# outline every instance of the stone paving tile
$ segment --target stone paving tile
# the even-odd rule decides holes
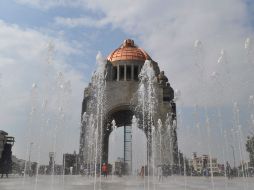
[[[228,180],[222,177],[213,178],[213,184],[211,178],[195,177],[182,177],[176,176],[164,178],[163,182],[159,182],[155,179],[153,184],[152,176],[150,179],[150,186],[148,189],[147,177],[144,182],[144,179],[137,177],[121,177],[121,178],[114,176],[113,179],[110,175],[107,179],[102,178],[100,183],[99,177],[94,189],[94,178],[87,179],[87,177],[79,176],[54,176],[52,179],[52,176],[38,176],[36,185],[36,177],[27,177],[26,179],[19,177],[10,176],[10,178],[6,178],[0,179],[0,190],[92,190],[96,189],[105,190],[149,190],[147,189],[156,190],[205,190],[209,189],[220,190],[243,190],[253,190],[254,184],[254,178],[235,178],[232,180]]]

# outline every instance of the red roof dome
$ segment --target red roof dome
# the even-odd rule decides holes
[[[107,60],[111,62],[120,61],[140,61],[151,60],[150,56],[142,49],[138,47],[135,45],[133,40],[129,39],[126,39],[123,44],[117,49],[112,52],[107,58]]]

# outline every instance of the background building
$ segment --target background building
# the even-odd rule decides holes
[[[200,175],[203,175],[205,170],[208,169],[209,173],[213,172],[214,176],[216,174],[219,174],[222,170],[222,167],[220,166],[221,168],[219,168],[219,166],[217,162],[217,158],[211,158],[207,155],[197,156],[197,153],[195,152],[194,151],[192,159],[190,159],[189,164],[192,167],[194,171]]]
[[[12,147],[14,144],[14,137],[8,136],[8,133],[5,132],[1,130],[0,133],[0,166],[0,170],[2,174],[6,174],[7,178],[8,176],[8,174],[12,172]]]
[[[23,175],[22,174],[23,170],[24,172],[25,167],[25,163],[26,161],[22,159],[20,159],[13,155],[12,158],[12,173],[17,174]]]
[[[72,154],[68,154],[70,153],[63,154],[63,164],[64,174],[67,175],[75,175],[79,174],[79,169],[78,169],[79,164],[78,163],[79,156],[74,150],[74,153]]]
[[[8,134],[7,132],[0,130],[0,159],[1,159],[3,148],[4,150],[4,145],[6,141],[6,138]]]

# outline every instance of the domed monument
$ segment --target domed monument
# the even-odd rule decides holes
[[[144,132],[147,139],[147,164],[149,167],[152,158],[156,165],[163,165],[170,166],[172,170],[176,170],[178,163],[177,126],[176,117],[176,108],[174,100],[174,91],[163,71],[161,71],[157,63],[142,49],[137,46],[132,39],[126,39],[120,47],[115,50],[105,59],[100,59],[101,64],[99,69],[95,72],[89,85],[84,91],[84,96],[82,106],[82,122],[80,138],[80,162],[83,167],[87,167],[91,164],[108,162],[109,140],[109,136],[114,128],[124,126],[133,126],[133,119],[135,118],[137,122],[137,126]]]

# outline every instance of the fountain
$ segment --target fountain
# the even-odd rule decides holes
[[[254,103],[253,92],[249,94],[247,102],[248,122],[243,121],[244,107],[236,101],[234,96],[229,97],[229,104],[227,108],[222,107],[222,97],[227,96],[227,91],[233,92],[233,87],[229,85],[232,81],[230,70],[229,55],[225,49],[221,49],[218,53],[218,59],[215,59],[215,68],[210,74],[205,63],[204,45],[199,39],[194,42],[194,63],[197,74],[195,83],[200,84],[201,99],[192,98],[195,105],[192,109],[193,115],[193,122],[188,123],[191,127],[187,127],[185,121],[186,107],[182,99],[182,94],[180,90],[174,91],[164,73],[146,52],[135,44],[133,40],[127,39],[119,48],[115,50],[105,59],[99,52],[96,58],[97,67],[87,88],[85,88],[81,114],[79,152],[77,158],[75,167],[70,167],[69,177],[65,171],[66,157],[63,158],[63,167],[60,173],[57,173],[57,155],[62,153],[57,144],[60,133],[66,126],[68,105],[68,101],[71,91],[71,83],[65,79],[63,72],[59,72],[55,78],[55,85],[54,89],[49,88],[50,84],[45,84],[45,92],[41,94],[42,87],[34,83],[31,90],[31,109],[29,117],[28,135],[27,140],[25,169],[20,188],[37,190],[44,189],[68,189],[73,187],[77,189],[117,189],[124,186],[130,189],[158,190],[163,189],[233,189],[237,187],[247,190],[251,189],[253,185],[250,170],[252,166],[248,163],[245,151],[245,132],[244,125],[248,123],[249,130],[253,130],[254,122]],[[50,136],[52,140],[50,144],[52,163],[48,173],[50,179],[40,173],[41,157],[44,145],[41,141],[46,134]],[[186,138],[194,138],[190,142],[190,148],[206,147],[204,155],[199,156],[195,152],[192,159],[187,159],[188,154],[183,154],[179,149],[183,143],[183,137],[179,138],[179,132],[183,133],[185,129]],[[253,61],[254,52],[251,38],[247,38],[245,42],[246,60],[250,67]],[[124,142],[123,151],[123,157],[116,161],[109,162],[109,154],[116,150],[120,140]],[[214,149],[218,148],[213,137],[214,131],[221,142],[219,149],[222,165],[219,169]],[[31,154],[33,146],[37,148],[33,153],[37,164],[33,179],[28,177],[31,170]],[[209,85],[212,86],[217,95],[214,99],[212,106],[208,104]],[[226,116],[225,109],[232,111],[232,118],[230,122],[231,127],[225,127],[225,121]],[[108,170],[112,177],[102,178],[102,164],[108,165]],[[38,123],[39,132],[35,139],[30,139],[33,134],[33,126]],[[53,60],[51,55],[53,48],[52,44],[48,47],[50,56],[47,60],[49,67]],[[234,177],[232,181],[227,170],[228,163],[232,164],[234,159],[234,165],[229,172]],[[122,128],[123,138],[116,136],[116,131]],[[54,107],[54,116],[50,116],[49,110],[50,106]],[[50,98],[51,90],[55,95],[54,101]],[[241,162],[240,166],[236,167],[236,162]],[[48,134],[49,126],[53,126]],[[141,140],[141,133],[145,138]],[[45,76],[49,76],[48,70]],[[41,98],[43,104],[39,103]],[[178,105],[177,111],[175,101]],[[192,130],[192,134],[187,133]]]
[[[144,175],[142,189],[157,188],[156,184],[158,172],[158,167],[162,167],[164,176],[176,175],[180,175],[184,176],[184,187],[186,190],[189,184],[188,175],[196,175],[190,168],[188,161],[178,149],[177,142],[177,125],[184,127],[183,118],[183,110],[184,105],[180,97],[180,91],[176,90],[174,97],[173,91],[164,72],[160,72],[156,62],[155,62],[142,50],[144,58],[123,56],[127,48],[137,48],[132,40],[126,40],[121,47],[108,56],[106,60],[99,58],[103,65],[104,71],[99,69],[104,77],[99,84],[103,91],[100,91],[100,96],[95,98],[99,105],[103,107],[103,114],[101,113],[92,111],[93,114],[97,114],[97,119],[92,119],[100,123],[101,135],[96,136],[96,138],[90,138],[88,134],[81,136],[81,139],[91,139],[95,143],[100,142],[98,154],[101,159],[94,161],[95,166],[107,161],[108,147],[108,137],[111,132],[122,126],[131,126],[131,147],[132,155],[131,170],[132,175]],[[204,48],[201,40],[196,40],[194,44],[194,59],[197,72],[197,76],[203,99],[196,101],[195,118],[195,126],[200,140],[205,133],[206,137],[207,149],[206,162],[199,175],[210,176],[210,184],[212,189],[216,189],[216,177],[218,169],[214,162],[214,156],[212,142],[212,135],[214,124],[207,103],[207,95],[209,80],[207,77],[207,68],[204,62]],[[230,83],[230,73],[228,69],[228,60],[226,51],[221,49],[219,57],[217,61],[218,69],[209,75],[212,80],[218,94],[224,95],[225,85],[221,82],[228,76],[227,84]],[[216,116],[219,122],[216,126],[225,145],[222,146],[223,165],[226,166],[227,161],[226,154],[226,150],[229,146],[228,132],[223,127],[223,114],[220,107],[221,101],[219,97],[216,97],[214,105],[217,106],[216,111]],[[239,117],[239,107],[236,103],[233,109],[235,119],[233,124],[238,146],[240,159],[245,160],[243,152],[244,137]],[[145,151],[146,158],[142,158],[144,166],[144,174],[140,173],[134,166],[141,162],[135,154],[136,143],[138,145],[138,130],[142,130],[146,134],[147,141],[139,151]],[[93,84],[93,80],[89,87],[85,89],[85,94],[83,104],[83,112],[89,110],[89,106],[94,105],[98,105],[91,102],[89,98],[94,95],[89,92]],[[247,39],[244,47],[248,50],[247,55],[250,56],[251,52],[251,40]],[[242,165],[243,177],[242,185],[246,190],[247,184],[244,165]],[[176,119],[175,101],[179,101],[178,123]],[[225,184],[224,188],[228,188],[227,173],[223,173]],[[166,112],[161,104],[169,103]],[[121,93],[128,89],[128,94]],[[87,163],[84,156],[82,162]],[[103,97],[103,102],[97,99]],[[114,135],[113,138],[113,143],[116,143]],[[143,65],[139,65],[142,59]],[[103,131],[106,125],[107,131]],[[202,146],[198,140],[198,146]],[[81,157],[83,152],[88,152],[81,150]],[[250,102],[254,99],[250,97]],[[251,115],[249,120],[253,120]],[[95,184],[97,180],[95,175]],[[203,114],[199,115],[202,110]],[[224,73],[225,77],[221,77]],[[95,86],[93,89],[99,88]]]

